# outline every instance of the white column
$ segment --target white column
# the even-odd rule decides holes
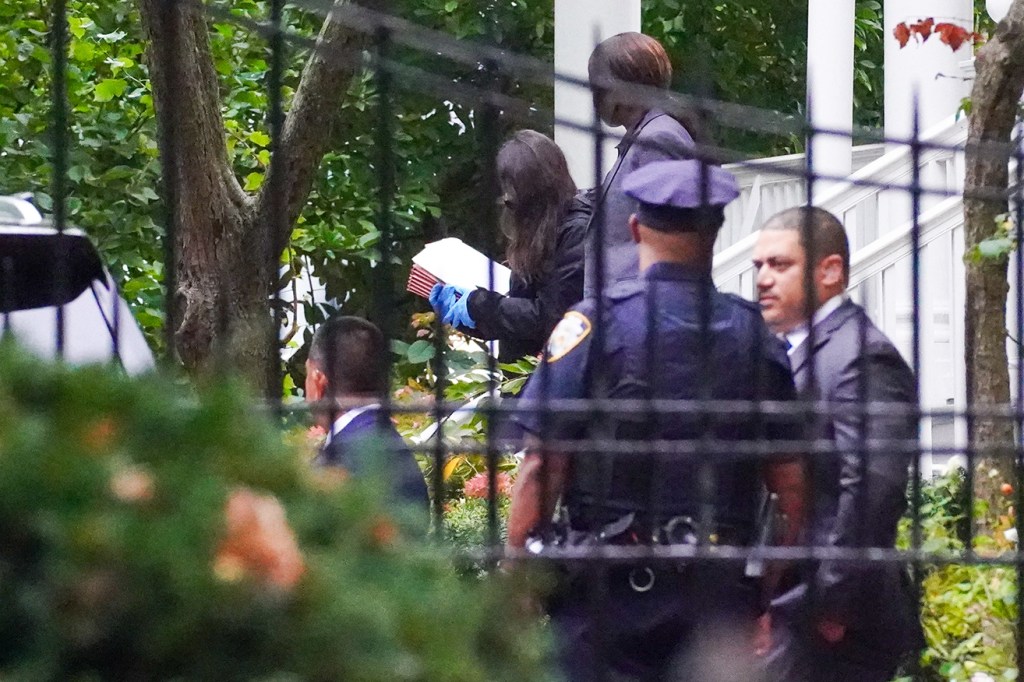
[[[914,36],[902,50],[892,32],[899,23],[913,24],[925,19],[934,19],[935,23],[950,22],[973,31],[973,0],[884,0],[884,40],[885,49],[884,116],[886,137],[909,139],[913,130],[913,99],[916,91],[919,99],[920,130],[925,131],[955,114],[964,98],[970,95],[970,83],[964,80],[961,63],[972,58],[972,47],[968,41],[955,52],[935,35],[922,44]]]
[[[640,0],[555,0],[555,73],[587,81],[587,62],[596,42],[622,32],[639,31],[641,14]],[[595,179],[593,134],[555,123],[555,139],[566,155],[572,176],[579,187],[592,187]],[[589,88],[556,80],[554,97],[556,121],[563,120],[590,127],[594,119],[592,98]],[[608,139],[604,147],[602,176],[616,159],[615,145],[618,139]],[[613,132],[624,133],[621,128]]]
[[[849,134],[852,129],[853,113],[854,40],[855,0],[808,0],[808,63],[807,68],[808,106],[814,128],[844,132],[844,135],[816,135],[811,141],[810,147],[813,169],[816,173],[832,176],[844,177],[852,171],[852,141]],[[821,192],[824,184],[816,184],[815,195]]]

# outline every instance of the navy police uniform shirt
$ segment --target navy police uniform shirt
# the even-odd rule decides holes
[[[634,511],[641,518],[654,506],[660,520],[676,515],[698,516],[702,495],[698,487],[701,470],[713,463],[715,520],[752,533],[761,487],[759,456],[737,454],[735,444],[800,439],[800,429],[794,417],[770,417],[752,409],[727,414],[690,410],[667,413],[617,411],[595,420],[588,411],[561,412],[542,409],[547,400],[594,398],[750,401],[755,400],[787,401],[796,399],[788,358],[781,342],[768,331],[756,304],[716,291],[708,273],[678,264],[658,263],[648,269],[641,280],[624,282],[607,290],[604,306],[603,350],[596,345],[597,299],[587,299],[571,309],[553,331],[547,346],[545,360],[525,387],[515,419],[520,427],[546,441],[669,441],[671,447],[655,456],[637,451],[614,454],[609,461],[581,447],[573,456],[565,499],[574,526],[589,530]]]

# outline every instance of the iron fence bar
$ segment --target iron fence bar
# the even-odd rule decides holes
[[[162,170],[161,176],[164,196],[165,218],[163,241],[164,263],[163,275],[164,289],[164,335],[165,349],[164,364],[168,369],[175,365],[175,333],[178,320],[177,291],[178,231],[179,209],[179,168],[180,158],[177,142],[179,138],[179,120],[176,107],[164,102],[163,125],[158,127],[160,142]],[[161,26],[167,38],[160,45],[158,58],[166,76],[169,92],[179,92],[182,84],[178,55],[180,43],[180,0],[161,0],[159,13]]]
[[[56,357],[63,360],[65,352],[65,294],[69,286],[67,275],[68,246],[63,238],[67,223],[68,128],[69,120],[67,89],[68,47],[67,0],[53,0],[51,15],[51,31],[50,35],[53,70],[51,97],[53,113],[52,126],[52,203],[53,223],[58,236],[56,250],[57,275],[54,283],[56,296],[62,303],[56,307],[55,332]]]
[[[603,360],[606,345],[606,300],[604,295],[606,279],[606,254],[605,249],[606,219],[605,202],[608,189],[605,185],[604,158],[605,135],[598,104],[595,98],[592,113],[592,125],[594,160],[593,178],[598,194],[595,200],[594,211],[586,233],[587,245],[595,247],[594,259],[595,275],[595,319],[593,323],[593,356]],[[588,616],[594,630],[597,671],[596,680],[602,682],[607,679],[610,656],[608,645],[606,605],[608,598],[604,565],[600,561],[586,570]],[[596,508],[605,507],[609,491],[605,482],[611,479],[612,460],[609,455],[595,453],[600,483],[593,503]],[[587,433],[599,437],[605,436],[600,425],[608,420],[609,416],[605,411],[591,410]],[[586,389],[587,397],[593,397],[595,380],[601,399],[606,397],[603,374],[588,373]],[[601,43],[600,33],[594,28],[594,48]],[[602,555],[608,547],[600,544],[595,550]],[[591,265],[585,260],[585,268]]]
[[[11,322],[10,318],[14,293],[15,280],[14,269],[14,261],[12,256],[5,254],[0,262],[0,268],[2,268],[2,279],[3,283],[2,298],[0,301],[3,305],[3,323],[2,334],[0,334],[0,340],[9,340],[9,335],[11,331]]]
[[[377,153],[378,215],[377,219],[379,263],[373,270],[375,277],[373,317],[385,340],[393,338],[391,319],[391,243],[393,232],[393,215],[396,187],[395,157],[393,148],[394,120],[392,78],[388,69],[380,66],[389,56],[392,45],[392,34],[387,28],[380,28],[374,36],[376,62],[374,72],[378,101],[375,145]],[[384,390],[381,400],[380,420],[383,427],[390,422],[392,411],[390,391]],[[390,376],[391,354],[387,349],[385,355],[386,376]]]
[[[1014,282],[1016,288],[1014,306],[1017,344],[1015,344],[1017,365],[1016,406],[1018,410],[1014,447],[1014,505],[1013,524],[1018,536],[1014,547],[1016,554],[1016,595],[1017,619],[1015,633],[1017,679],[1024,679],[1024,555],[1021,550],[1021,543],[1024,538],[1024,522],[1021,518],[1024,502],[1024,414],[1020,409],[1024,404],[1024,316],[1024,283],[1021,278],[1024,271],[1024,204],[1020,191],[1024,184],[1024,157],[1021,146],[1024,138],[1019,131],[1014,137],[1015,179],[1015,192],[1009,197],[1014,202],[1011,213],[1014,223],[1014,257],[1015,273]]]
[[[451,414],[461,406],[447,407],[445,396],[445,390],[447,375],[447,366],[445,360],[447,348],[445,329],[440,314],[435,314],[432,326],[435,355],[431,360],[435,376],[433,416],[436,426],[433,445],[432,492],[432,507],[434,523],[434,538],[442,541],[445,537],[444,521],[445,469],[448,448],[444,440],[445,423],[444,419],[447,414]]]
[[[110,291],[113,308],[112,313],[112,358],[115,363],[123,368],[123,362],[120,350],[121,320],[121,298],[119,288],[111,277],[111,284]]]
[[[644,562],[669,564],[687,560],[728,564],[751,559],[784,562],[833,562],[838,565],[907,565],[916,562],[935,567],[954,565],[986,567],[1008,567],[1022,565],[1017,552],[1009,551],[991,555],[982,555],[975,552],[969,556],[964,552],[886,549],[876,548],[847,548],[821,545],[775,546],[754,547],[734,545],[694,545],[607,545],[603,547],[569,547],[546,550],[545,558],[555,562],[568,562],[592,565]],[[512,560],[537,558],[523,550],[510,551],[505,554]],[[487,551],[480,551],[477,555],[486,557]]]
[[[710,374],[712,359],[712,340],[710,332],[712,313],[712,298],[713,282],[701,280],[698,292],[697,312],[700,337],[697,350],[700,366],[698,382],[698,394],[700,403],[712,399],[712,380]],[[700,458],[698,464],[699,531],[697,543],[704,544],[714,532],[715,516],[715,503],[716,471],[711,465],[710,458]],[[700,448],[709,442],[717,423],[714,412],[705,411],[700,414],[700,423],[698,427]],[[704,159],[700,159],[700,171],[699,204],[702,210],[709,205],[709,179],[708,164]]]
[[[559,414],[584,415],[596,409],[628,415],[645,414],[651,404],[658,414],[691,416],[702,411],[712,411],[718,414],[744,416],[754,409],[762,416],[772,417],[853,415],[901,417],[910,415],[925,418],[957,418],[968,417],[1011,420],[1021,419],[1024,415],[1013,406],[988,405],[976,406],[970,410],[952,407],[921,409],[905,403],[873,401],[864,406],[848,403],[809,400],[783,401],[710,400],[703,403],[697,400],[633,399],[549,399],[544,410]],[[394,405],[392,409],[397,413],[430,413],[439,408],[446,414],[458,411],[464,404],[459,402],[443,402],[439,405],[432,398]],[[526,414],[542,411],[542,400],[519,401],[512,404],[495,406],[495,411],[502,415]],[[325,409],[331,406],[330,400],[309,405],[296,403],[283,406],[284,412],[304,412],[310,409]],[[353,406],[343,401],[335,401],[334,405],[339,405],[345,408]]]
[[[808,377],[807,386],[817,387],[817,358],[811,350],[815,347],[814,310],[815,292],[813,274],[814,235],[811,224],[811,214],[806,210],[802,216],[800,231],[800,241],[804,254],[804,269],[801,277],[804,297],[804,317],[808,335],[802,342],[809,350],[807,358]],[[813,125],[814,103],[812,93],[807,94],[807,120],[808,124],[805,148],[804,180],[806,184],[806,206],[813,206],[817,182],[819,177],[815,169],[816,157],[814,141],[819,132]],[[809,484],[805,484],[806,520],[804,526],[804,538],[798,541],[802,545],[813,544],[813,532],[817,525],[817,507],[812,496],[806,494]],[[811,613],[817,612],[820,599],[818,581],[810,578],[807,582],[807,610]],[[818,462],[807,456],[806,447],[795,451],[805,456],[805,480],[811,483],[814,479]],[[810,574],[805,562],[797,565],[801,573]],[[805,429],[810,427],[814,420],[810,420]]]
[[[480,225],[484,233],[478,243],[485,244],[490,256],[497,257],[497,236],[495,214],[497,192],[496,162],[500,132],[499,123],[500,112],[489,102],[485,102],[480,117],[480,134],[483,140],[483,157]],[[487,544],[496,548],[499,543],[497,497],[498,452],[495,443],[497,423],[494,403],[498,398],[497,366],[493,342],[485,343],[487,350],[487,399],[484,404],[483,415],[485,422],[487,489]],[[497,63],[489,60],[483,63],[488,85],[498,91],[501,87],[501,77]],[[489,257],[487,277],[488,290],[495,291],[495,261]]]
[[[920,219],[921,207],[920,166],[920,97],[915,91],[913,99],[912,142],[911,151],[911,201],[912,219],[911,242],[912,336],[912,367],[915,386],[915,395],[919,404],[921,399],[921,337],[920,333],[921,257]],[[922,540],[921,511],[921,452],[917,451],[911,461],[911,548],[916,551],[920,549]],[[923,577],[922,566],[916,560],[912,565],[913,592],[915,608],[920,619],[922,604],[921,600]],[[913,677],[918,680],[920,674],[920,655],[913,660]],[[920,435],[921,420],[917,419],[917,430]]]
[[[271,55],[268,74],[270,153],[270,170],[267,178],[268,204],[268,215],[262,217],[265,223],[263,265],[266,269],[264,276],[270,284],[270,316],[267,343],[268,356],[266,369],[267,394],[279,421],[281,416],[282,392],[282,373],[280,351],[281,327],[283,308],[279,288],[280,256],[287,242],[283,237],[288,231],[287,205],[285,199],[285,174],[279,166],[283,163],[282,141],[284,120],[283,101],[283,79],[286,48],[283,33],[283,20],[284,0],[270,0],[270,18],[271,32],[267,39]]]

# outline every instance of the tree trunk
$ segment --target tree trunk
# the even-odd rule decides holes
[[[174,350],[188,371],[198,373],[227,365],[242,373],[261,394],[272,397],[281,390],[270,382],[278,355],[269,301],[277,276],[277,263],[303,206],[341,110],[340,102],[361,65],[358,57],[366,38],[336,21],[345,3],[339,0],[320,31],[318,48],[307,62],[284,125],[282,136],[261,191],[252,197],[241,188],[228,157],[217,78],[209,41],[207,20],[201,4],[166,0],[138,0],[148,40],[148,61],[165,175],[170,174],[175,213],[177,263],[174,303],[165,323],[173,328]],[[385,3],[375,1],[370,3],[375,9]]]
[[[1008,15],[999,25],[993,37],[976,55],[976,78],[972,92],[972,111],[969,122],[964,205],[966,251],[971,255],[981,242],[995,236],[997,215],[1007,212],[1008,166],[1012,148],[1011,139],[1019,101],[1024,90],[1024,0],[1015,0]],[[1011,401],[1006,340],[1007,260],[969,257],[966,264],[965,350],[968,405],[972,407],[1007,406]],[[979,450],[978,499],[997,500],[999,479],[987,476],[993,466],[1007,477],[1014,471],[1014,423],[1008,419],[979,418],[972,421],[969,436],[971,445]]]

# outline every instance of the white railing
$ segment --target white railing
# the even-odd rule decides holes
[[[846,226],[854,252],[866,247],[895,227],[908,223],[911,218],[911,187],[914,177],[911,149],[902,146],[879,157],[851,175],[847,181],[835,183],[812,196],[812,203],[834,213]],[[919,180],[922,191],[921,209],[926,211],[952,195],[962,191],[964,168],[962,148],[966,140],[966,120],[951,120],[925,133],[921,139],[940,147],[923,149],[919,156]],[[750,255],[757,238],[757,229],[762,221],[777,211],[804,204],[807,195],[790,191],[790,201],[777,200],[767,212],[767,204],[757,207],[758,200],[752,183],[748,203],[733,211],[732,217],[742,212],[744,221],[757,220],[744,228],[746,234],[737,240],[730,232],[720,238],[720,250],[714,259],[714,278],[722,290],[750,295],[753,290],[750,275]],[[791,157],[779,157],[783,164],[791,163]],[[772,168],[773,159],[765,159],[765,165]]]
[[[716,244],[716,252],[722,251],[755,231],[767,218],[784,209],[804,203],[806,199],[805,154],[788,155],[754,160],[724,166],[735,176],[740,187],[740,196],[726,208],[726,219]],[[885,148],[883,144],[854,147],[852,165],[855,172],[882,156]]]

